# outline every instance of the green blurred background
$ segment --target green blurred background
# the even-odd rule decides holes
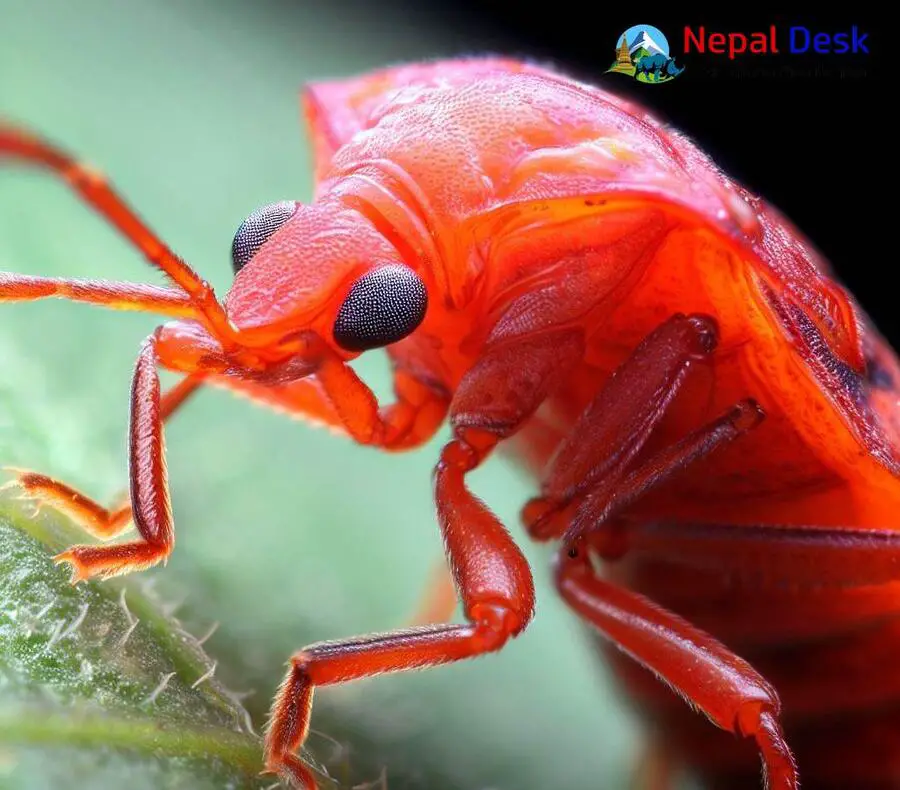
[[[135,3],[94,0],[3,0],[0,18],[0,114],[33,127],[102,169],[168,243],[225,294],[231,279],[229,252],[233,232],[246,214],[266,202],[310,197],[310,158],[299,120],[297,90],[304,81],[352,74],[397,61],[480,50],[491,42],[448,25],[438,27],[412,7],[376,9],[365,3],[242,3],[235,0]],[[177,528],[177,546],[167,567],[146,573],[198,632],[214,621],[221,625],[205,647],[219,663],[218,675],[230,688],[254,691],[245,703],[260,725],[289,654],[307,642],[392,628],[413,612],[441,547],[433,515],[429,481],[437,445],[404,456],[384,456],[215,391],[204,391],[172,423],[166,434]],[[538,585],[538,616],[530,629],[496,656],[422,673],[387,677],[323,691],[318,695],[312,726],[351,748],[352,781],[371,779],[386,765],[389,788],[512,790],[625,787],[637,745],[635,730],[587,641],[548,585],[546,551],[527,545]],[[125,485],[125,434],[129,378],[139,344],[157,323],[152,316],[126,314],[57,302],[3,306],[0,316],[0,462],[49,472],[106,501]],[[131,249],[49,177],[36,171],[0,169],[0,271],[161,282]],[[531,489],[526,478],[497,459],[475,477],[475,488],[523,541],[516,513]],[[41,786],[0,746],[0,785],[17,790]],[[387,365],[376,357],[359,367],[378,392],[387,393]],[[315,734],[310,747],[327,764],[330,745]],[[145,786],[171,786],[161,774]]]

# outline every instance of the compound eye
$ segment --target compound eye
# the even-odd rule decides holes
[[[338,313],[334,327],[334,339],[339,346],[348,351],[362,351],[385,346],[403,339],[415,330],[423,320],[427,306],[427,291],[423,282],[413,270],[403,265],[391,264],[374,269],[361,277],[353,284]]]
[[[232,246],[232,261],[235,274],[239,272],[273,233],[285,223],[296,211],[297,203],[293,201],[282,201],[264,206],[251,213],[240,225],[235,235]]]

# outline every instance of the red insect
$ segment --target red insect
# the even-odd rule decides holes
[[[174,287],[0,275],[0,300],[29,300],[52,296],[171,316],[140,348],[131,394],[130,503],[110,511],[47,476],[25,472],[18,481],[25,491],[74,516],[101,539],[117,534],[133,518],[140,537],[131,543],[73,547],[56,558],[73,566],[75,580],[130,572],[167,557],[174,535],[163,454],[162,422],[202,383],[219,384],[387,451],[420,446],[448,416],[454,435],[442,451],[433,476],[438,521],[468,623],[438,625],[310,646],[296,653],[275,701],[264,750],[267,768],[312,789],[315,779],[294,752],[307,736],[314,688],[384,673],[433,666],[496,651],[529,624],[535,604],[530,568],[507,530],[467,488],[466,476],[505,442],[537,471],[541,493],[523,509],[529,535],[559,544],[554,580],[564,600],[619,651],[609,651],[625,687],[651,720],[661,749],[723,787],[757,786],[756,750],[770,788],[797,790],[796,753],[805,788],[897,786],[900,779],[900,542],[896,530],[900,500],[900,369],[896,359],[808,243],[772,208],[728,179],[696,147],[631,103],[534,66],[495,58],[407,66],[306,89],[304,101],[316,152],[317,195],[310,206],[287,201],[262,208],[240,225],[232,250],[237,278],[224,302],[144,225],[96,174],[22,130],[0,128],[0,153],[45,166],[64,178],[174,282]],[[376,347],[387,347],[394,369],[396,401],[383,407],[346,362]],[[183,383],[161,396],[156,367],[186,373]],[[677,699],[673,690],[720,728],[746,739],[725,738]]]

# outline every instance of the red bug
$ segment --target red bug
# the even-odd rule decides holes
[[[63,484],[32,472],[17,481],[29,493],[72,515],[97,537],[112,537],[133,519],[140,537],[131,543],[73,547],[56,558],[73,566],[74,580],[130,572],[156,563],[171,552],[173,528],[163,454],[162,422],[202,383],[219,384],[387,451],[420,446],[449,417],[454,435],[442,451],[433,476],[438,521],[468,623],[436,625],[310,646],[296,653],[274,703],[265,746],[266,768],[311,789],[316,782],[295,752],[307,735],[314,688],[384,673],[427,667],[496,651],[528,625],[536,603],[529,566],[507,530],[467,488],[466,477],[500,445],[513,448],[536,470],[541,490],[522,512],[530,536],[559,543],[554,580],[563,599],[618,651],[609,652],[624,685],[654,725],[660,748],[726,788],[760,783],[747,748],[760,754],[769,788],[797,790],[796,753],[805,788],[895,786],[900,780],[900,585],[898,361],[807,241],[775,210],[728,179],[696,147],[637,106],[539,67],[502,59],[472,59],[397,67],[347,81],[311,85],[303,95],[316,153],[316,201],[268,205],[245,220],[234,239],[235,283],[224,302],[147,228],[103,180],[51,146],[14,127],[0,127],[1,155],[44,165],[64,178],[174,282],[173,288],[0,274],[0,301],[29,300],[52,296],[171,316],[140,348],[131,394],[130,503],[109,511]],[[394,367],[396,401],[383,407],[346,363],[364,350],[386,346]],[[156,367],[187,374],[182,383],[161,396]],[[725,738],[679,701],[673,690],[720,728],[746,739]]]

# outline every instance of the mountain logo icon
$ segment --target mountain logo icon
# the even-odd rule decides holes
[[[618,37],[616,48],[616,59],[607,72],[624,74],[632,77],[640,82],[655,84],[671,81],[684,71],[683,67],[678,67],[669,54],[669,46],[666,37],[658,28],[648,25],[636,25],[629,28]]]

